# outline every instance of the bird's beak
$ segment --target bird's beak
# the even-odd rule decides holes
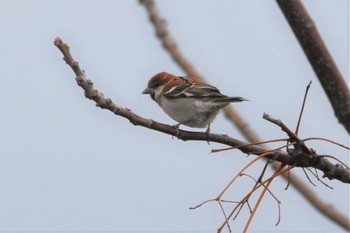
[[[152,90],[151,89],[147,87],[142,93],[143,94],[151,94],[152,92]]]

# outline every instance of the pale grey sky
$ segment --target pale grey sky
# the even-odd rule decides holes
[[[62,55],[52,42],[59,35],[71,48],[72,53],[96,88],[121,106],[126,107],[145,117],[169,124],[175,124],[149,97],[140,94],[151,76],[161,71],[184,75],[183,71],[174,63],[156,38],[145,10],[137,1],[75,1],[3,0],[0,4],[1,49],[0,58],[1,73],[0,84],[1,97],[0,172],[0,231],[42,230],[83,231],[154,231],[215,232],[224,219],[217,203],[210,203],[196,210],[187,209],[209,198],[215,198],[237,172],[253,158],[236,151],[213,155],[208,152],[223,146],[201,142],[183,142],[157,132],[134,126],[124,119],[95,107],[94,103],[86,99],[81,88],[76,85],[73,71],[62,61]],[[285,138],[280,129],[262,119],[262,114],[266,112],[282,120],[294,130],[305,89],[309,81],[313,81],[299,135],[304,138],[314,136],[325,137],[343,144],[348,144],[348,135],[335,118],[327,99],[300,47],[275,1],[264,0],[236,1],[178,1],[164,0],[158,2],[159,11],[167,20],[170,31],[187,57],[208,80],[225,94],[246,97],[250,102],[235,105],[237,109],[264,139]],[[285,181],[277,180],[271,188],[281,202],[282,218],[279,226],[275,227],[278,212],[276,203],[267,195],[251,225],[251,231],[304,232],[310,231],[345,232],[317,212],[291,187],[285,192]],[[309,0],[303,2],[314,20],[339,69],[347,80],[349,76],[349,2],[345,0]],[[318,187],[312,188],[325,200],[349,216],[349,186],[336,181],[324,180],[335,189],[331,190],[314,180]],[[313,142],[308,144],[322,154],[330,154],[348,162],[349,152],[324,142]],[[228,134],[237,138],[243,137],[220,115],[212,125],[212,132]],[[249,179],[243,178],[228,192],[227,199],[237,199],[254,184]],[[231,226],[237,233],[242,230],[248,217],[246,208]],[[258,175],[263,165],[261,162],[248,172],[253,175]],[[302,172],[298,171],[303,179],[308,182]]]

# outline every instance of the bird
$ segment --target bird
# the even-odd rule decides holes
[[[174,126],[179,134],[179,126],[182,125],[188,126],[194,128],[207,128],[206,133],[210,135],[210,125],[222,108],[228,105],[232,102],[238,102],[247,101],[247,99],[240,97],[231,97],[223,94],[215,87],[190,77],[179,76],[165,72],[161,72],[154,75],[148,82],[147,86],[141,94],[149,94],[152,99],[161,107],[166,114],[178,123]]]

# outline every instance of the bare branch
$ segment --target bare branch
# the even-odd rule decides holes
[[[78,62],[74,60],[69,50],[69,46],[62,42],[62,41],[59,37],[55,39],[54,43],[60,50],[63,54],[66,62],[72,69],[76,75],[77,84],[84,89],[86,98],[90,99],[96,102],[96,106],[105,109],[109,110],[115,114],[123,117],[129,120],[133,124],[142,126],[161,132],[175,136],[182,140],[187,141],[187,140],[208,141],[215,142],[234,147],[236,147],[244,153],[249,154],[260,155],[269,152],[265,157],[282,163],[288,165],[292,165],[296,163],[295,158],[292,159],[288,154],[282,151],[275,151],[271,152],[262,147],[254,145],[244,146],[248,144],[241,141],[230,137],[226,135],[212,134],[209,135],[203,132],[192,132],[183,130],[179,130],[172,126],[162,124],[152,120],[144,118],[134,113],[129,109],[121,107],[113,103],[111,99],[105,98],[103,94],[94,88],[92,81],[87,79],[84,71],[80,69]],[[313,161],[312,167],[319,168],[317,167],[322,167],[325,173],[324,177],[328,177],[330,179],[338,179],[343,182],[350,183],[350,174],[345,174],[342,168],[332,164],[323,158],[317,162]],[[343,176],[338,176],[338,170],[343,172]],[[298,165],[302,167],[307,166],[300,162]],[[322,166],[318,165],[322,163]]]
[[[140,3],[145,6],[149,15],[151,21],[155,28],[157,36],[162,42],[163,46],[170,54],[173,58],[188,75],[195,77],[202,77],[200,75],[180,52],[174,40],[166,27],[166,21],[159,14],[158,10],[155,5],[154,0],[140,0]],[[347,230],[350,230],[350,223],[347,217],[338,212],[337,210],[329,208],[330,204],[325,202],[317,196],[317,194],[302,180],[297,176],[290,172],[283,175],[284,179],[291,183],[311,204],[325,215]],[[249,142],[256,142],[263,141],[236,110],[230,106],[227,106],[224,110],[225,116],[236,125],[236,126]],[[277,162],[272,164],[275,170],[279,169],[280,166]]]
[[[134,113],[129,109],[121,107],[115,104],[109,99],[104,97],[103,93],[94,88],[92,81],[87,79],[84,71],[80,69],[78,62],[74,60],[70,52],[68,45],[64,43],[58,36],[54,42],[55,46],[59,48],[63,55],[66,62],[72,69],[76,75],[77,84],[85,90],[85,96],[89,99],[95,101],[97,106],[103,109],[107,109],[120,116],[129,119],[132,124],[142,126],[177,137],[183,141],[192,140],[207,141],[207,139],[212,142],[216,142],[230,146],[236,146],[240,147],[240,150],[248,154],[260,154],[266,151],[264,148],[252,145],[253,146],[243,146],[247,143],[229,137],[228,135],[211,134],[209,135],[203,132],[192,132],[183,130],[179,130],[172,126],[167,125],[148,119],[146,119]],[[287,160],[288,155],[282,151],[273,155],[275,159],[279,158],[283,161]],[[284,159],[281,157],[287,157]]]
[[[271,116],[265,113],[264,112],[263,118],[275,124],[281,128],[290,138],[291,143],[292,142],[295,142],[301,147],[303,151],[309,155],[313,155],[312,151],[307,147],[305,145],[303,141],[299,139],[297,135],[288,128],[281,120],[277,119],[275,119]]]
[[[307,97],[312,81],[311,80],[307,86],[303,101],[301,110],[299,116],[297,126],[295,132],[295,133],[297,136],[300,128],[300,125],[301,121],[305,106]]]
[[[289,23],[303,50],[315,72],[322,86],[326,93],[336,115],[340,123],[344,126],[348,133],[350,133],[350,94],[348,86],[339,71],[320,35],[315,24],[300,0],[277,0],[278,5]]]

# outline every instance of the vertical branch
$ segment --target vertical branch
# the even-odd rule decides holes
[[[300,0],[277,0],[278,5],[286,18],[301,46],[320,82],[327,96],[340,123],[344,126],[348,133],[350,133],[350,94],[349,89],[325,45],[317,29],[315,24]]]
[[[311,80],[307,86],[304,97],[302,105],[299,116],[297,126],[295,132],[295,133],[298,137],[299,128],[300,130],[300,125],[301,121],[305,106],[307,97],[312,81]]]

